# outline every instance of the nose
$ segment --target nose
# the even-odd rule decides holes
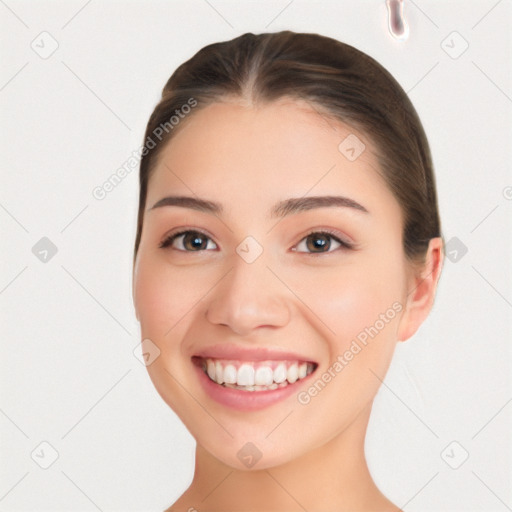
[[[242,336],[251,334],[255,329],[266,327],[283,327],[290,321],[290,315],[289,292],[283,284],[267,266],[263,257],[258,258],[255,262],[248,263],[241,258],[237,257],[232,268],[214,288],[210,294],[210,300],[206,313],[206,317],[211,324],[227,326],[234,332]]]

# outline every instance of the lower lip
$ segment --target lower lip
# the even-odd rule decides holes
[[[225,406],[241,411],[253,411],[262,409],[285,399],[298,392],[299,386],[307,381],[315,372],[314,371],[306,377],[284,387],[275,390],[259,391],[247,391],[230,388],[218,384],[212,381],[200,367],[193,365],[194,368],[205,391],[210,398]]]

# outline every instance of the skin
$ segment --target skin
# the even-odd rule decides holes
[[[400,206],[379,174],[375,151],[370,139],[346,125],[326,119],[301,100],[282,99],[259,107],[241,100],[213,104],[189,116],[165,148],[148,186],[146,210],[167,195],[187,195],[222,203],[225,212],[217,215],[172,205],[145,212],[141,241],[134,269],[133,299],[143,338],[150,338],[162,353],[147,369],[156,389],[167,404],[175,411],[197,441],[195,473],[190,488],[167,510],[180,511],[279,511],[399,511],[375,486],[365,461],[364,442],[373,400],[388,369],[397,341],[404,341],[415,333],[431,309],[442,264],[442,240],[431,239],[424,267],[415,269],[405,257],[402,238],[403,218]],[[365,327],[372,325],[397,301],[403,308],[307,405],[300,404],[295,395],[259,411],[239,413],[208,398],[192,369],[191,355],[215,343],[266,347],[305,355],[319,363],[314,380],[321,377]],[[280,200],[305,196],[343,195],[361,203],[370,213],[363,213],[351,208],[327,207],[297,213],[278,219],[269,219],[270,209]],[[175,227],[206,231],[207,248],[198,252],[183,244],[183,236],[174,241],[174,247],[157,247]],[[315,255],[306,235],[327,228],[335,229],[341,238],[355,242],[355,249],[344,249],[333,239]],[[237,246],[250,234],[263,247],[263,253],[250,265],[236,253]],[[351,132],[364,142],[366,150],[351,163],[337,148]],[[263,457],[249,470],[236,455],[247,442],[255,443]]]

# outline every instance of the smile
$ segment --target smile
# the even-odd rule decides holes
[[[317,364],[305,361],[272,360],[260,361],[247,361],[207,358],[195,358],[194,363],[200,367],[210,380],[224,387],[251,392],[260,392],[279,389],[286,387],[309,376],[316,368]]]

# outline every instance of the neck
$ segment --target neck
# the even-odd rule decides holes
[[[266,469],[243,471],[231,468],[215,458],[198,444],[196,451],[196,467],[192,484],[170,510],[181,511],[205,510],[231,512],[302,510],[313,512],[318,510],[343,512],[354,511],[399,511],[378,489],[371,478],[364,455],[364,441],[371,408],[371,402],[354,421],[351,425],[323,445],[301,456],[281,465]]]

